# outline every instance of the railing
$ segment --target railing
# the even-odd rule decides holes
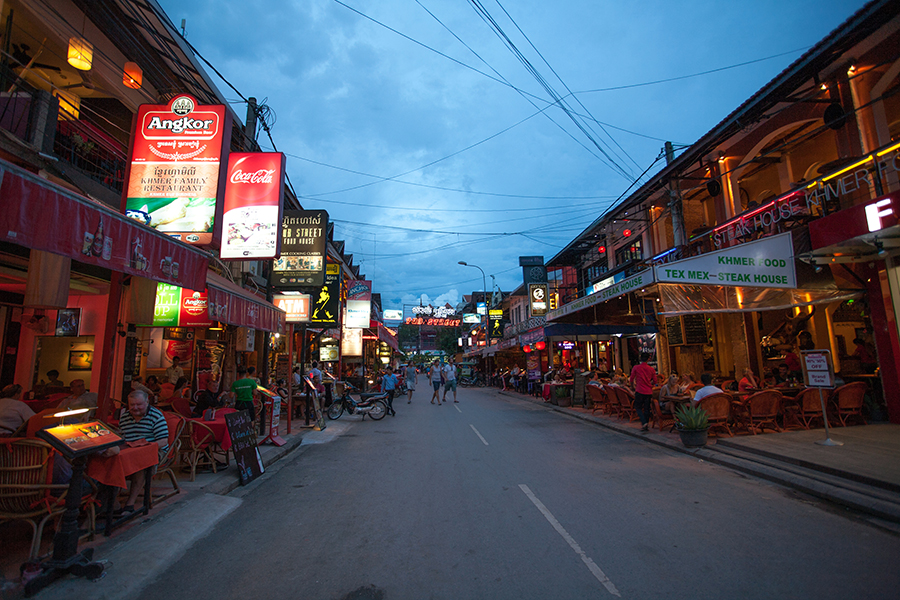
[[[24,141],[31,142],[33,138],[33,129],[35,106],[35,94],[37,90],[22,80],[18,76],[4,61],[0,67],[0,127],[12,133]]]
[[[59,120],[54,145],[54,152],[57,157],[75,167],[84,174],[108,188],[118,193],[122,192],[127,157],[124,150],[120,148],[100,130],[94,126],[76,119]]]

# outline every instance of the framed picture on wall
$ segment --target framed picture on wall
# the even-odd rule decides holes
[[[83,350],[69,350],[68,371],[90,371],[92,368],[92,359],[93,351]]]
[[[68,337],[75,337],[79,336],[80,323],[81,317],[81,308],[65,308],[57,311],[57,318],[55,332],[55,336]]]

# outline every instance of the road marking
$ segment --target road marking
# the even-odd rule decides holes
[[[454,408],[460,413],[461,413],[461,411],[459,407],[454,404]]]
[[[481,440],[485,446],[486,446],[490,445],[488,443],[485,439],[471,423],[470,426],[472,429]]]
[[[621,595],[614,585],[605,574],[594,562],[591,558],[587,556],[577,543],[546,507],[533,493],[525,484],[519,484],[520,488],[544,516],[555,530],[559,533],[568,544],[578,555],[598,581],[614,596],[621,597]]]

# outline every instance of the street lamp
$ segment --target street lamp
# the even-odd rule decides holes
[[[458,261],[459,265],[477,268],[481,272],[483,280],[483,287],[482,298],[485,304],[485,323],[488,324],[487,314],[487,310],[488,304],[486,298],[486,277],[484,272],[482,268],[475,265],[469,264],[464,261]],[[485,339],[487,342],[488,336],[487,325],[485,325]],[[477,309],[477,302],[476,304],[476,311]]]

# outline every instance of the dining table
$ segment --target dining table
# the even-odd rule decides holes
[[[127,442],[116,455],[106,456],[102,453],[93,454],[88,460],[85,475],[100,484],[102,501],[101,514],[105,515],[106,521],[104,535],[110,536],[114,528],[139,515],[148,515],[151,505],[151,489],[152,469],[159,464],[159,445],[155,442],[142,441],[138,442]],[[141,509],[114,520],[114,501],[117,489],[126,489],[128,484],[127,478],[141,470],[145,470],[144,485],[144,500]]]
[[[235,408],[222,408],[215,410],[215,418],[211,420],[206,420],[201,417],[188,419],[202,424],[208,427],[212,432],[214,436],[216,444],[225,452],[227,460],[228,452],[232,445],[225,418],[226,414],[237,412]],[[194,434],[197,442],[201,441],[202,433],[199,431]]]

